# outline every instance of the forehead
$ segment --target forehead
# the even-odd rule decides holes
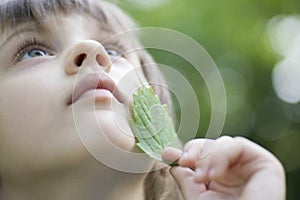
[[[62,14],[54,16],[46,16],[41,23],[31,22],[29,21],[15,27],[7,28],[0,36],[1,41],[9,39],[16,37],[20,42],[23,37],[31,35],[33,38],[39,36],[38,38],[43,38],[48,40],[46,41],[52,41],[53,38],[57,42],[68,41],[68,39],[78,39],[82,38],[89,39],[93,39],[101,41],[114,35],[110,31],[106,31],[105,27],[97,20],[88,15],[82,15],[73,13],[71,14]]]
[[[122,31],[125,31],[134,27],[134,25],[130,19],[119,9],[113,5],[107,2],[99,0],[0,0],[0,29],[2,33],[8,29],[17,29],[24,24],[32,24],[39,28],[45,28],[45,19],[50,16],[58,18],[62,14],[83,14],[88,15],[94,18],[108,31],[115,33]]]

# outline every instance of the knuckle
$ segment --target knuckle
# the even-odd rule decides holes
[[[219,140],[224,141],[233,141],[233,137],[229,136],[223,136],[219,138]]]
[[[191,140],[185,144],[183,150],[185,151],[189,151],[189,150],[194,148],[201,147],[203,142],[203,139],[193,139],[195,140]]]

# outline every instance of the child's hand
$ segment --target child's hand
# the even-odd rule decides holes
[[[181,190],[185,200],[222,200],[226,199],[235,200],[264,200],[268,199],[277,200],[281,200],[285,199],[285,176],[283,168],[279,161],[269,152],[256,144],[244,138],[239,137],[233,138],[225,136],[216,140],[200,139],[193,140],[187,143],[184,148],[184,153],[180,150],[169,147],[162,152],[162,158],[167,161],[172,161],[176,160],[180,165],[173,167],[170,170]]]

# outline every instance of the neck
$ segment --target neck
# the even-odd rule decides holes
[[[133,174],[121,172],[111,169],[98,163],[87,168],[67,170],[63,173],[53,173],[34,179],[18,182],[6,180],[2,176],[2,186],[0,194],[0,200],[41,200],[39,199],[47,200],[69,200],[67,199],[78,200],[86,199],[93,200],[98,200],[103,199],[107,200],[122,199],[139,200],[144,199],[144,193],[143,184],[146,174]]]

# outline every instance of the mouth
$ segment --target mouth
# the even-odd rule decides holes
[[[123,104],[125,102],[122,94],[119,90],[115,83],[107,74],[103,72],[104,73],[92,73],[87,75],[80,80],[75,86],[70,97],[69,98],[68,105],[74,104],[74,103],[85,96],[89,96],[93,95],[93,98],[95,98],[95,101],[104,101],[108,99],[109,98],[114,98],[118,100],[119,102]]]

